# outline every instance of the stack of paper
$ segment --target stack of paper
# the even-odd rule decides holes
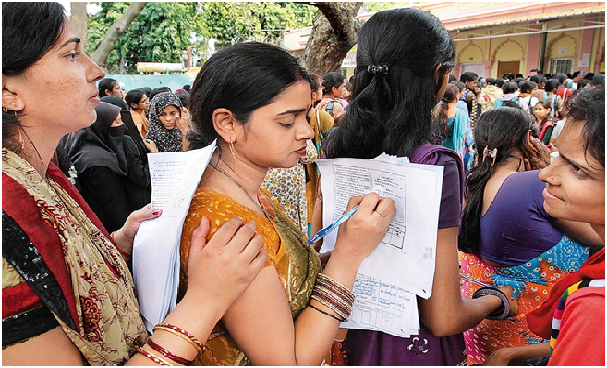
[[[141,223],[133,244],[133,276],[142,316],[146,327],[150,332],[156,324],[161,323],[176,304],[180,265],[180,256],[179,249],[182,227],[188,212],[189,206],[202,175],[208,164],[216,145],[215,141],[210,145],[201,149],[185,152],[149,153],[148,157],[152,189],[152,209],[163,209],[162,215],[158,218]]]
[[[346,159],[316,160],[321,173],[321,187],[323,195],[323,227],[331,223],[345,211],[350,197],[375,192],[383,196],[392,198],[395,202],[396,212],[386,235],[379,246],[360,266],[353,290],[356,298],[349,321],[342,324],[342,328],[378,330],[396,336],[408,337],[419,333],[419,316],[416,295],[426,299],[431,296],[435,264],[438,219],[442,189],[443,168],[439,166],[411,164],[407,158],[397,158],[383,154],[374,160]],[[333,250],[337,231],[325,237],[321,252]]]

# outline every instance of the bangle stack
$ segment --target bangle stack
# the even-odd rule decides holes
[[[473,294],[472,299],[476,299],[481,297],[485,295],[493,295],[499,297],[502,302],[502,306],[494,310],[492,313],[485,317],[486,319],[495,320],[499,320],[503,319],[509,315],[510,311],[510,304],[507,296],[500,290],[496,288],[492,287],[482,287]]]
[[[117,244],[115,240],[115,232],[117,231],[113,231],[110,235],[110,238],[112,242],[115,246],[116,248],[123,257],[124,259],[128,261],[130,259],[132,255],[127,253],[121,249],[120,248]]]
[[[192,335],[183,329],[173,325],[165,323],[155,325],[153,331],[160,330],[166,331],[178,336],[185,340],[196,349],[198,353],[202,353],[206,350],[206,346]],[[147,343],[153,350],[159,353],[164,357],[169,359],[179,364],[186,365],[190,365],[192,361],[174,354],[168,350],[156,343],[150,338]],[[153,354],[149,351],[141,347],[138,352],[156,363],[160,365],[172,366],[173,365],[162,358]]]
[[[348,318],[352,311],[352,306],[354,302],[354,295],[347,287],[323,273],[319,273],[312,293],[311,298],[319,302],[337,314],[340,318],[330,315],[330,316],[344,323]],[[318,309],[313,307],[313,309],[319,310]]]
[[[167,323],[163,323],[155,326],[153,330],[154,331],[158,329],[166,331],[174,334],[182,338],[192,345],[199,353],[203,353],[206,349],[206,346],[201,341],[197,339],[186,331],[176,326]]]

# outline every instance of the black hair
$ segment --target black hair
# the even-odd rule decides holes
[[[192,117],[191,128],[188,133],[189,149],[192,150],[206,146],[219,137],[213,126],[212,115],[214,110],[224,108],[230,111],[240,124],[246,124],[253,111],[271,103],[281,93],[292,84],[301,81],[310,82],[310,78],[305,69],[300,66],[295,58],[279,47],[257,42],[246,42],[224,48],[212,55],[210,59],[203,65],[191,88],[190,107]]]
[[[137,109],[132,106],[132,104],[138,105],[141,101],[141,100],[146,93],[141,89],[133,89],[129,91],[128,92],[125,99],[129,109],[133,109],[135,110]]]
[[[584,79],[578,82],[577,83],[577,89],[580,90],[584,88],[590,81]]]
[[[320,76],[316,74],[311,73],[309,74],[310,78],[310,83],[311,91],[313,92],[317,92],[322,86],[322,80]]]
[[[517,83],[513,82],[505,82],[502,87],[503,89],[504,94],[508,94],[515,93],[518,88]]]
[[[189,94],[191,86],[188,84],[187,84],[183,86],[183,90],[184,88]]]
[[[448,84],[443,95],[442,100],[442,104],[439,106],[437,120],[438,118],[438,133],[443,137],[448,137],[448,125],[447,108],[446,104],[449,103],[456,102],[458,95],[460,91],[457,86],[452,84]]]
[[[431,137],[432,109],[443,95],[439,94],[447,75],[455,65],[455,51],[454,42],[439,19],[430,13],[415,9],[403,8],[375,13],[360,30],[358,43],[356,77],[352,100],[340,125],[328,138],[327,148],[329,157],[374,158],[383,152],[401,157],[410,155],[414,148],[428,141]],[[388,65],[388,74],[372,74],[367,70],[370,65]]]
[[[540,70],[536,68],[532,69],[531,68],[530,72],[535,72],[539,74]]]
[[[333,88],[339,88],[344,81],[345,81],[345,77],[340,73],[334,72],[330,72],[322,75],[322,91],[323,95],[331,93]]]
[[[458,238],[458,246],[459,250],[470,253],[478,254],[480,242],[480,222],[484,192],[487,183],[493,173],[509,158],[519,158],[513,154],[520,151],[524,158],[531,159],[533,154],[528,144],[528,130],[537,132],[537,125],[532,117],[523,110],[509,107],[501,107],[484,112],[475,123],[474,132],[475,142],[479,153],[476,161],[469,174],[465,188],[465,205],[463,212],[461,231]],[[492,158],[483,154],[486,147],[489,152],[496,149],[495,165]]]
[[[457,77],[453,74],[449,74],[448,81],[450,83],[456,81],[457,81]]]
[[[150,97],[152,90],[150,87],[142,87],[138,89],[142,90],[150,99],[151,101],[151,97]]]
[[[65,28],[67,20],[63,6],[57,3],[49,3],[35,2],[31,3],[13,2],[2,2],[2,75],[20,75],[24,72],[54,47]],[[6,111],[2,111],[2,145],[15,152],[20,152],[20,145],[14,137],[20,126],[19,117],[17,112]]]
[[[453,83],[459,90],[459,92],[460,92],[466,89],[466,87],[465,83],[460,81],[457,81]]]
[[[478,74],[477,74],[473,72],[466,72],[461,75],[460,80],[461,81],[465,83],[471,81],[473,81],[479,78]]]
[[[524,80],[524,76],[522,74],[518,73],[516,75],[517,80],[519,78],[523,78]]]
[[[180,91],[175,93],[175,95],[181,100],[183,107],[188,108],[189,105],[188,105],[190,98],[190,94],[186,91]]]
[[[567,79],[567,75],[563,73],[558,73],[554,75],[555,79],[557,79],[559,83],[559,84],[563,84],[566,80]]]
[[[505,79],[503,78],[497,78],[496,81],[496,85],[500,88],[502,88],[505,82]]]
[[[485,80],[487,85],[495,85],[496,83],[496,79],[490,77]]]
[[[518,83],[519,82],[524,81],[524,78],[521,76],[517,77],[516,77],[515,81]]]
[[[567,99],[565,108],[568,112],[567,117],[567,124],[584,123],[581,136],[584,142],[586,156],[589,152],[595,160],[599,161],[604,171],[605,165],[605,90],[603,86],[582,91],[577,91],[571,97]]]
[[[605,81],[605,75],[603,74],[595,74],[592,79],[592,85],[595,87],[604,87]]]
[[[114,89],[115,85],[118,82],[114,79],[110,78],[105,78],[98,82],[99,96],[101,97],[108,96],[105,92],[106,89],[111,91]]]
[[[527,81],[520,85],[520,89],[521,93],[531,93],[532,90],[536,88],[537,88],[537,83],[536,83],[532,81]]]
[[[537,75],[531,76],[529,80],[538,84],[538,85],[542,83],[542,82],[546,82],[547,80],[544,76],[540,74],[535,74]]]
[[[148,96],[150,100],[150,102],[153,98],[155,96],[161,93],[168,92],[172,92],[172,91],[169,87],[163,86],[162,87],[158,87],[151,90],[150,94]]]
[[[592,79],[595,74],[593,73],[587,73],[584,77],[585,80],[592,81]]]
[[[559,84],[558,80],[554,79],[549,79],[546,83],[544,87],[544,90],[547,92],[551,92],[556,89],[558,88]]]

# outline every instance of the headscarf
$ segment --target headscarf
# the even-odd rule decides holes
[[[157,95],[152,99],[149,114],[149,130],[146,137],[154,142],[160,152],[178,152],[182,151],[182,136],[181,132],[177,126],[171,130],[165,128],[160,119],[160,117],[166,107],[172,105],[179,109],[183,113],[183,107],[181,101],[176,95],[171,92],[164,92]]]
[[[144,147],[142,138],[137,127],[133,121],[133,119],[127,104],[124,100],[116,96],[105,96],[101,98],[101,102],[106,102],[112,104],[121,108],[120,115],[121,113],[122,120],[126,128],[126,134],[130,136],[134,141],[140,143]]]
[[[125,176],[127,172],[127,162],[126,155],[123,143],[123,135],[113,136],[110,133],[111,126],[120,112],[120,108],[114,105],[102,101],[95,109],[97,113],[97,119],[90,127],[81,129],[68,135],[66,143],[66,147],[68,154],[78,173],[81,173],[91,167],[98,166],[104,166],[110,168],[117,176]]]

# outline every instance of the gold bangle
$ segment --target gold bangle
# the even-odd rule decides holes
[[[171,364],[165,360],[153,354],[142,347],[139,348],[139,353],[140,353],[151,360],[155,363],[160,365],[169,366],[173,366],[173,364]]]
[[[154,330],[158,329],[169,332],[175,335],[180,337],[186,341],[191,345],[200,353],[202,353],[202,348],[189,338],[188,336],[184,335],[179,332],[161,325],[154,326]]]

